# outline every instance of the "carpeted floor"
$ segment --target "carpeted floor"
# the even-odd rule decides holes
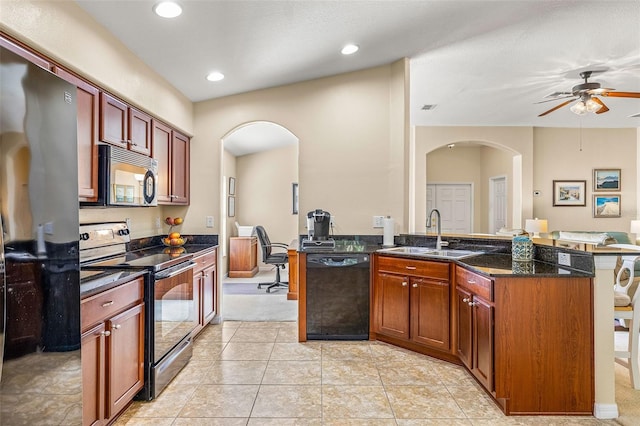
[[[273,289],[271,293],[266,293],[266,287],[257,290],[257,284],[261,282],[272,282],[275,277],[275,270],[269,271],[261,271],[255,276],[249,279],[245,278],[224,278],[222,288],[223,288],[221,301],[222,305],[221,310],[222,316],[225,321],[297,321],[298,311],[297,300],[287,300],[287,288]],[[287,281],[288,277],[287,271],[283,271],[282,280]]]

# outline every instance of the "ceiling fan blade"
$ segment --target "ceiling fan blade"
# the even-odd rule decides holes
[[[543,113],[538,115],[538,117],[541,117],[546,115],[568,104],[574,101],[576,99],[571,99],[569,100],[564,102],[558,105]]]
[[[599,98],[593,97],[592,96],[592,100],[602,106],[601,107],[596,113],[597,114],[605,113],[605,112],[609,111],[609,109]]]
[[[537,102],[534,103],[536,104],[544,103],[548,102],[555,101],[563,99],[572,98],[577,99],[572,94],[568,96],[556,97],[558,98],[549,99]]]
[[[624,92],[612,91],[610,92],[604,92],[599,94],[600,96],[617,97],[636,98],[640,98],[640,92]]]

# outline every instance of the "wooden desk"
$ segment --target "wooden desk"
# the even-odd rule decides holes
[[[230,254],[229,257],[229,270],[228,274],[230,278],[250,278],[257,274],[258,270],[257,261],[257,237],[231,237],[229,247]]]

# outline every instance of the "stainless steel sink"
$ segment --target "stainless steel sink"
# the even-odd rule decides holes
[[[433,248],[404,246],[402,247],[398,247],[382,249],[378,250],[378,252],[385,253],[389,253],[402,254],[416,256],[422,256],[428,258],[460,259],[482,254],[484,252],[466,250],[450,249],[445,249],[437,250]]]

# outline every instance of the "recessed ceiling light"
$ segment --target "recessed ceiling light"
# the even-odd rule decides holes
[[[359,50],[359,46],[358,46],[354,44],[347,44],[342,48],[341,53],[344,55],[350,55],[355,53]]]
[[[207,75],[206,79],[213,82],[221,81],[225,76],[221,72],[215,71]]]
[[[182,8],[178,3],[171,1],[163,1],[156,4],[153,8],[154,12],[158,15],[164,18],[174,18],[178,16],[182,13]]]

